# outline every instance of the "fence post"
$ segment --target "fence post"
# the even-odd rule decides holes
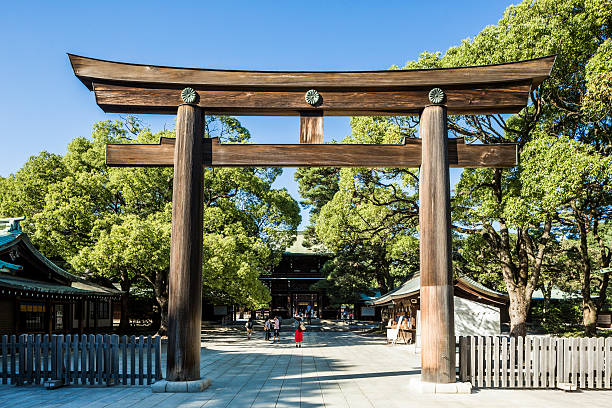
[[[596,370],[596,379],[595,377],[596,382],[595,387],[599,389],[604,387],[603,379],[604,379],[603,375],[605,356],[604,351],[605,339],[601,337],[596,339],[596,352],[595,356]]]
[[[586,352],[588,357],[587,368],[587,376],[588,388],[595,389],[595,360],[594,362],[596,345],[597,338],[589,338],[587,342],[587,347]]]
[[[501,387],[505,388],[507,387],[508,365],[508,342],[506,337],[501,338],[501,362],[500,366],[501,380]]]
[[[587,358],[588,342],[588,338],[580,338],[579,352],[580,356],[580,388],[586,389],[588,387],[587,378],[588,356]]]
[[[8,366],[8,335],[3,335],[2,338],[2,384],[7,384],[8,380],[8,372],[7,374]]]
[[[476,385],[476,336],[470,336],[470,381],[475,388]]]
[[[128,350],[127,345],[128,347],[128,338],[125,334],[124,336],[123,334],[121,342],[122,356],[122,384],[127,386],[128,382],[128,362],[127,358]]]
[[[71,343],[72,337],[69,333],[65,338],[64,347],[64,360],[63,358],[64,364],[64,384],[66,385],[70,384],[71,380]]]
[[[37,334],[35,337],[34,350],[34,367],[35,371],[34,376],[34,384],[41,384],[41,335]]]
[[[556,337],[554,340],[555,352],[552,362],[553,368],[551,372],[551,377],[552,387],[556,387],[561,382],[560,373],[563,369],[563,339]]]
[[[49,335],[45,334],[43,337],[42,352],[43,356],[42,357],[42,365],[43,363],[42,372],[42,382],[47,381],[45,380],[50,379],[49,358],[50,345],[49,340]]]
[[[140,335],[138,343],[139,357],[139,364],[138,362],[139,370],[139,385],[143,385],[144,383],[144,367],[143,362],[144,364],[143,353],[144,339],[142,335]]]
[[[135,385],[136,379],[136,360],[135,355],[136,339],[134,335],[133,334],[130,338],[130,348],[131,356],[130,354],[131,371],[130,369],[131,375],[131,385]]]
[[[493,376],[493,385],[495,388],[499,387],[500,359],[500,347],[499,336],[494,336],[493,340],[492,355],[492,363],[491,367]]]
[[[509,352],[510,353],[509,360],[509,368],[508,383],[508,387],[513,388],[515,387],[518,381],[516,368],[517,364],[517,352],[518,354],[517,345],[517,337],[510,337],[509,346],[510,347]]]
[[[87,378],[87,372],[88,368],[87,363],[87,355],[88,357],[87,348],[87,335],[83,334],[81,336],[81,360],[80,365],[81,373],[81,383],[82,385],[86,384]]]
[[[11,335],[9,344],[10,350],[10,369],[9,376],[11,384],[16,384],[16,374],[17,370],[16,365],[16,356],[17,342],[16,337],[15,335]]]
[[[467,379],[467,371],[468,373],[467,360],[468,349],[467,347],[469,338],[463,336],[459,336],[459,378],[461,382],[465,382]]]
[[[486,356],[484,361],[485,365],[485,383],[486,387],[492,387],[492,374],[493,376],[492,367],[492,360],[493,362],[492,354],[493,356],[492,349],[492,337],[487,335],[485,342],[485,350]]]
[[[161,337],[156,335],[155,340],[155,380],[157,381],[162,379],[161,368]],[[607,354],[610,355],[610,353]]]
[[[104,369],[103,378],[107,386],[111,385],[112,376],[111,357],[111,344],[109,335],[104,335],[103,339],[104,361]]]
[[[88,337],[88,344],[87,346],[89,354],[88,370],[89,376],[89,384],[91,385],[95,384],[96,362],[95,338],[95,337],[92,333]]]
[[[605,375],[604,388],[611,388],[612,366],[612,336],[605,339],[604,349],[605,363]]]
[[[75,385],[78,384],[80,376],[79,365],[79,358],[80,354],[79,349],[79,335],[75,334],[72,339],[73,343],[73,371],[73,380]]]
[[[26,336],[27,335],[23,334],[19,336],[19,372],[17,378],[17,385],[23,385],[25,381],[26,367]]]
[[[485,386],[483,378],[484,378],[484,368],[485,350],[484,343],[486,338],[482,336],[478,336],[477,339],[478,344],[477,345],[477,350],[478,368],[477,373],[478,387],[483,387]]]
[[[147,385],[151,384],[152,380],[152,337],[148,335],[147,340]]]
[[[56,379],[62,379],[64,374],[64,335],[58,335],[57,339],[58,343],[57,348],[57,372]]]
[[[98,384],[101,384],[103,380],[104,357],[103,342],[103,338],[101,334],[97,334],[96,337],[95,347],[96,357],[96,369],[97,367],[96,376],[96,380]]]
[[[25,382],[33,384],[34,374],[34,335],[30,334],[26,336],[26,356],[25,354],[26,360],[26,371]]]
[[[119,336],[114,333],[111,337],[111,352],[112,364],[113,382],[115,385],[119,384]]]

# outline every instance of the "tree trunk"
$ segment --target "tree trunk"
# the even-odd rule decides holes
[[[581,281],[582,304],[583,314],[583,323],[585,332],[585,336],[590,337],[594,336],[596,332],[597,309],[595,304],[591,298],[591,260],[588,249],[588,244],[587,240],[588,228],[585,218],[575,202],[573,202],[572,207],[579,233],[580,239],[579,251],[581,256],[581,262],[583,270],[583,275]]]
[[[510,331],[510,335],[513,337],[523,337],[527,335],[526,322],[530,306],[530,298],[525,298],[525,292],[519,288],[516,287],[508,290],[510,299],[509,312],[511,326]]]
[[[159,308],[159,315],[158,317],[159,321],[157,334],[161,336],[167,335],[168,325],[168,304],[169,300],[168,295],[168,282],[169,270],[157,272],[155,276],[154,291]]]
[[[541,288],[543,295],[542,319],[543,323],[547,321],[547,317],[550,306],[552,293],[552,286],[553,286],[552,282],[548,282],[547,284],[543,284],[542,283]]]
[[[583,323],[585,330],[585,336],[590,337],[594,336],[596,333],[597,309],[595,303],[590,299],[587,300],[583,299]]]
[[[160,314],[160,318],[159,327],[157,333],[159,336],[163,336],[167,335],[168,325],[168,298],[167,297],[163,298],[156,298],[159,304]]]
[[[121,314],[119,328],[119,332],[126,333],[130,331],[129,312],[129,291],[131,287],[131,282],[126,278],[125,274],[122,274],[122,279],[120,283],[121,289],[124,292],[121,296]]]

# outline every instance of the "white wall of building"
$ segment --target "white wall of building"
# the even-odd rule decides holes
[[[500,335],[501,329],[500,309],[497,307],[454,296],[455,320],[455,336],[489,336]]]
[[[501,322],[500,309],[497,307],[454,296],[454,310],[455,336],[493,336],[501,334]],[[417,313],[416,323],[417,327],[416,332],[416,345],[417,349],[421,347],[421,338],[420,309]]]

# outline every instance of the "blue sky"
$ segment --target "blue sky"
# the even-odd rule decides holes
[[[93,122],[119,117],[103,113],[95,104],[93,96],[73,75],[67,57],[67,52],[103,59],[150,64],[229,69],[296,70],[357,70],[386,69],[393,65],[402,66],[424,51],[444,51],[465,38],[474,36],[487,25],[496,23],[511,2],[496,0],[479,1],[335,1],[308,2],[200,1],[166,2],[149,1],[11,2],[2,6],[0,82],[0,176],[6,176],[17,171],[29,157],[43,150],[63,154],[69,141],[78,136],[89,136]],[[251,131],[254,141],[262,143],[296,143],[299,139],[299,117],[240,117],[241,122]],[[340,139],[350,133],[349,118],[327,117],[324,125],[325,139]],[[174,127],[173,116],[144,115],[140,118],[155,131]],[[276,185],[286,187],[295,198],[299,199],[292,169],[286,169]],[[307,211],[303,211],[303,226],[307,224]],[[459,174],[456,170],[452,175],[453,182]]]

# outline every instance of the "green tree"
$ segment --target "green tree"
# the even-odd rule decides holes
[[[525,188],[522,184],[531,182],[528,172],[545,180],[551,173],[564,170],[544,165],[547,158],[540,155],[523,155],[533,141],[535,147],[550,137],[564,137],[583,145],[592,146],[597,155],[609,155],[610,137],[609,59],[612,6],[609,0],[570,0],[562,2],[551,0],[528,0],[508,8],[499,22],[483,29],[477,36],[449,49],[446,53],[424,52],[417,61],[407,62],[405,69],[452,67],[508,62],[556,54],[557,60],[550,79],[532,93],[529,106],[516,115],[482,115],[449,117],[449,128],[456,136],[464,137],[468,143],[476,141],[487,143],[518,143],[522,165],[512,169],[465,169],[455,189],[452,205],[454,228],[460,234],[474,237],[465,241],[467,252],[454,254],[460,268],[485,273],[482,279],[500,283],[493,275],[501,277],[510,297],[511,335],[526,335],[525,321],[530,307],[532,293],[538,285],[545,267],[547,252],[560,240],[567,239],[568,218],[572,218],[574,236],[582,243],[592,233],[594,243],[600,246],[601,260],[609,262],[609,245],[594,232],[607,222],[609,209],[606,187],[607,180],[589,172],[592,168],[583,169],[577,194],[569,201],[552,189],[555,205],[531,205],[549,197],[538,190]],[[359,118],[352,121],[355,135],[381,135],[372,131],[375,119]],[[409,120],[403,119],[395,136],[411,136]],[[588,269],[583,269],[583,293],[589,292],[591,286]],[[593,315],[585,294],[585,325],[591,325]],[[401,172],[396,177],[417,178],[415,173]],[[316,220],[318,231],[323,220],[324,206]],[[589,246],[581,251],[586,266]],[[412,205],[404,201],[404,211],[411,211]],[[484,265],[468,264],[483,259]],[[577,156],[577,165],[586,164]],[[353,199],[345,195],[345,204]],[[388,118],[389,123],[400,118]],[[322,191],[334,191],[328,186]],[[599,290],[605,287],[603,278]]]
[[[151,288],[160,311],[160,333],[165,332],[167,317],[168,256],[173,174],[171,168],[108,168],[105,163],[105,143],[157,143],[161,137],[174,137],[174,132],[164,131],[153,134],[136,119],[128,118],[122,122],[103,121],[95,124],[91,139],[77,138],[71,142],[64,157],[43,153],[30,159],[26,165],[13,176],[1,180],[6,189],[0,196],[0,212],[7,216],[17,213],[28,216],[26,230],[41,250],[55,261],[78,273],[86,270],[92,275],[119,282],[125,293],[122,303],[127,304],[127,295],[133,286]],[[258,280],[259,272],[280,260],[280,250],[290,243],[300,221],[298,205],[285,190],[272,188],[272,184],[281,171],[277,169],[208,169],[204,170],[204,263],[203,271],[204,293],[211,302],[226,302],[253,307],[269,302],[269,292]],[[207,117],[205,130],[208,136],[220,137],[226,143],[243,143],[248,141],[250,134],[236,119],[229,117]],[[128,326],[127,313],[123,313],[120,327],[125,330]]]
[[[311,221],[315,226],[316,238],[336,255],[326,264],[324,270],[328,277],[324,287],[337,303],[353,303],[359,295],[373,288],[386,292],[393,288],[408,276],[412,276],[418,269],[418,242],[415,237],[418,220],[418,204],[415,185],[418,180],[415,170],[395,169],[301,169],[295,174],[300,186],[300,192],[305,199],[303,204],[311,208]],[[405,118],[372,117],[368,118],[353,118],[351,122],[353,130],[352,135],[344,139],[342,143],[398,143],[402,138],[414,136],[414,130]]]
[[[572,211],[571,206],[524,208],[528,203],[537,203],[538,197],[528,197],[521,185],[526,176],[526,167],[546,178],[545,168],[538,168],[538,158],[525,158],[522,153],[528,144],[540,134],[557,136],[564,135],[581,143],[593,145],[599,151],[610,142],[610,134],[605,125],[609,120],[600,120],[597,124],[583,115],[582,98],[587,88],[585,68],[610,36],[610,1],[570,1],[560,2],[543,0],[539,1],[526,1],[508,8],[497,25],[487,27],[473,39],[464,40],[461,45],[450,49],[436,62],[435,66],[459,66],[506,62],[557,53],[557,59],[551,78],[532,94],[531,105],[517,115],[506,117],[499,115],[453,117],[448,128],[470,141],[518,143],[523,165],[511,170],[489,169],[465,170],[456,189],[454,204],[454,218],[457,222],[457,229],[465,233],[481,235],[490,251],[496,254],[510,299],[511,334],[525,335],[525,321],[530,304],[531,295],[538,284],[546,251],[551,243],[554,230],[561,227],[557,221],[559,212]],[[432,54],[425,54],[421,63],[432,64]],[[598,209],[589,216],[598,214]]]

